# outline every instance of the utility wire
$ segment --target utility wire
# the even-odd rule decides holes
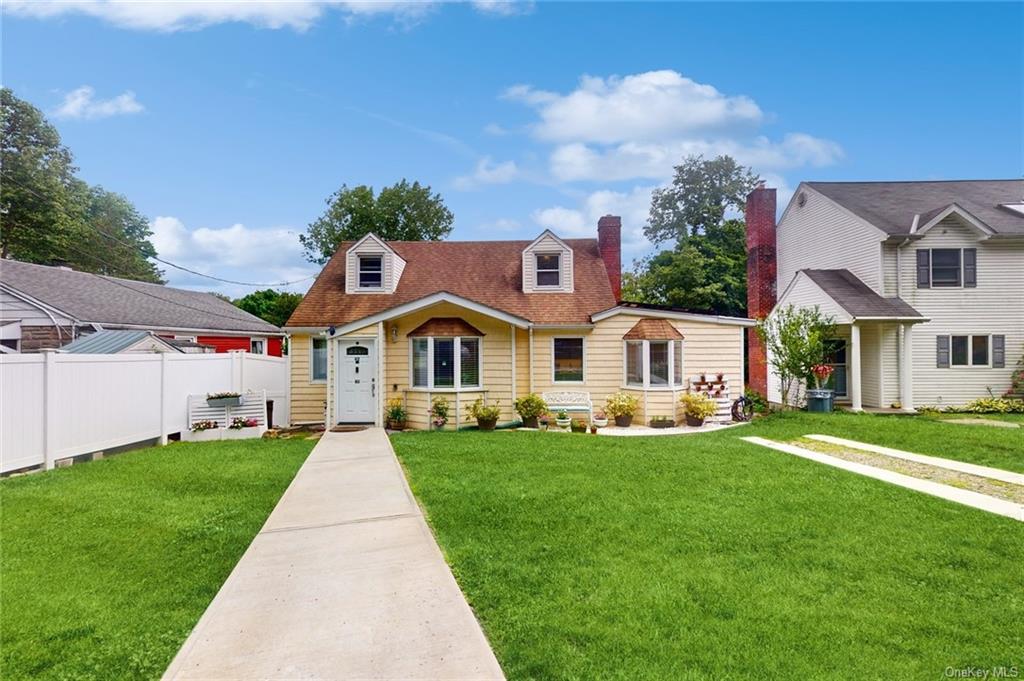
[[[146,257],[179,270],[198,276],[224,283],[246,286],[259,287],[282,287],[307,281],[316,277],[316,273],[298,280],[273,283],[258,283],[237,281],[206,274],[177,264],[154,255],[149,255],[139,246],[118,238],[103,231],[91,224],[92,229],[98,234],[135,250]],[[8,175],[4,175],[6,181],[32,194],[42,200],[48,200],[33,189],[18,182],[11,181]],[[64,210],[62,206],[58,206],[66,219],[71,219]]]

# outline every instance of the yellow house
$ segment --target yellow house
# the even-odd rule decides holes
[[[753,321],[621,301],[621,219],[607,215],[599,220],[597,239],[563,239],[548,230],[532,241],[418,242],[385,241],[371,234],[358,241],[341,244],[285,327],[291,338],[291,423],[383,424],[386,400],[401,397],[407,409],[409,428],[429,428],[431,399],[442,394],[451,406],[448,428],[470,425],[464,407],[479,398],[502,409],[499,423],[515,422],[514,400],[530,393],[592,401],[594,412],[603,408],[606,397],[622,390],[638,396],[640,406],[635,423],[660,415],[680,419],[679,397],[699,375],[724,375],[732,400],[742,394],[744,375],[744,331]]]

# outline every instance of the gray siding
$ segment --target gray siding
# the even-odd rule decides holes
[[[0,321],[22,320],[22,326],[53,326],[53,320],[40,308],[17,297],[10,294],[6,291],[0,291]],[[71,324],[70,319],[54,314],[56,321],[62,326],[67,326]]]

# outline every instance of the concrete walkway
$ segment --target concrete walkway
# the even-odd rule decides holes
[[[165,673],[163,679],[502,679],[502,672],[479,625],[450,572],[411,493],[386,435],[379,428],[355,433],[325,433]]]

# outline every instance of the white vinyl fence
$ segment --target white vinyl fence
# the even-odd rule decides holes
[[[188,395],[228,391],[266,391],[267,399],[273,401],[273,425],[288,425],[288,359],[234,351],[221,354],[145,354],[89,355],[65,354],[51,351],[38,354],[0,355],[0,473],[40,465],[51,469],[57,460],[154,439],[165,442],[168,435],[187,430]]]

